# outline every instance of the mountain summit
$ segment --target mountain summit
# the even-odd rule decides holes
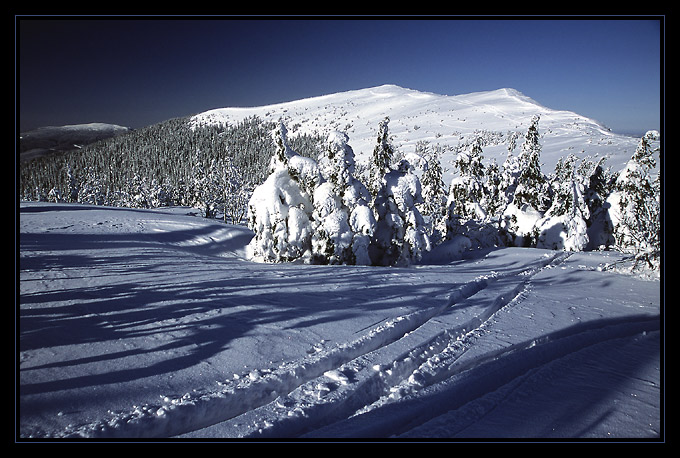
[[[386,117],[390,118],[389,131],[393,145],[404,154],[413,153],[419,141],[442,146],[446,150],[468,143],[476,136],[484,137],[484,158],[503,162],[508,153],[507,139],[512,132],[520,134],[520,144],[534,114],[540,116],[539,132],[542,136],[542,161],[547,173],[552,170],[558,159],[570,153],[585,156],[609,156],[608,164],[617,169],[623,167],[635,149],[638,139],[616,134],[596,121],[569,111],[549,109],[516,89],[507,88],[449,96],[405,88],[392,84],[325,95],[259,107],[213,109],[193,116],[190,123],[236,123],[247,117],[257,116],[265,120],[283,120],[291,135],[320,133],[325,135],[336,129],[347,134],[358,161],[366,160],[373,148],[379,122]]]

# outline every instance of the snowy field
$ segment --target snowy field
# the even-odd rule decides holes
[[[515,248],[506,248],[461,256],[452,249],[434,253],[420,265],[403,268],[254,263],[245,259],[245,247],[253,235],[248,229],[201,218],[186,208],[143,210],[42,203],[20,203],[19,266],[17,439],[149,439],[200,440],[225,438],[319,440],[537,439],[658,440],[665,439],[663,386],[661,281],[601,269],[619,257],[613,252],[568,252]]]

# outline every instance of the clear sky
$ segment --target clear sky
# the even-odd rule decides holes
[[[23,131],[42,126],[100,122],[119,124],[135,128],[220,107],[257,106],[386,84],[448,95],[512,87],[550,108],[571,110],[601,122],[616,132],[637,134],[660,127],[663,90],[663,23],[660,17],[502,18],[381,18],[369,17],[263,18],[133,17],[115,18],[49,17],[17,16],[16,21],[17,89],[18,127]]]

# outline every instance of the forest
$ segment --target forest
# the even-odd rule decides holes
[[[375,147],[367,164],[356,162],[346,134],[333,131],[329,136],[300,134],[289,135],[283,123],[269,122],[253,116],[233,125],[190,125],[188,118],[173,119],[89,145],[77,150],[49,155],[20,164],[19,198],[30,201],[70,202],[137,208],[184,206],[200,208],[203,216],[237,224],[246,222],[255,234],[251,243],[253,259],[269,262],[299,261],[328,264],[407,265],[416,262],[433,247],[446,243],[469,249],[509,246],[537,247],[573,251],[614,249],[629,253],[635,263],[658,269],[660,256],[661,203],[659,174],[653,173],[659,153],[657,132],[646,133],[624,170],[611,173],[603,159],[579,158],[573,154],[560,159],[551,174],[543,174],[540,165],[539,116],[535,116],[526,132],[507,136],[507,159],[501,164],[484,160],[484,136],[453,147],[456,176],[448,186],[442,179],[442,146],[419,142],[414,153],[424,160],[417,171],[389,141],[389,117],[377,122]]]

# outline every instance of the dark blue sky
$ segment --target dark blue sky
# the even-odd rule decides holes
[[[352,18],[276,19],[134,18],[40,18],[17,17],[17,92],[21,131],[42,126],[102,122],[138,127],[219,107],[263,105],[390,83],[422,91],[451,95],[512,87],[550,108],[570,110],[595,119],[620,133],[637,133],[660,128],[663,25],[658,17],[514,19],[400,19]]]

